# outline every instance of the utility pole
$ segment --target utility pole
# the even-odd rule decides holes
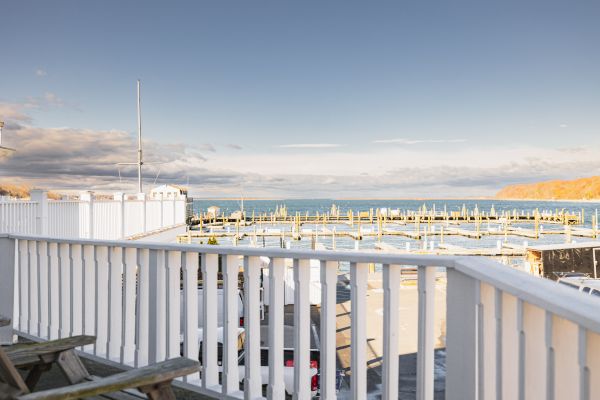
[[[137,112],[138,134],[138,160],[137,164],[138,168],[138,193],[143,193],[142,182],[142,169],[143,161],[142,150],[141,127],[141,111],[140,88],[140,81],[138,78],[137,83]]]

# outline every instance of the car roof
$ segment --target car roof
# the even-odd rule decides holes
[[[595,289],[600,290],[600,279],[596,279],[587,277],[566,277],[559,279],[559,281],[580,286],[589,287]]]

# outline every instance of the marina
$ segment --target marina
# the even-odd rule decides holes
[[[187,233],[178,235],[177,243],[205,243],[209,241],[234,245],[248,245],[252,247],[310,248],[343,249],[364,249],[409,254],[465,255],[524,259],[529,244],[568,243],[581,239],[596,239],[598,235],[598,218],[597,209],[588,207],[575,211],[563,208],[552,210],[540,207],[532,208],[517,208],[496,210],[493,203],[490,208],[459,206],[456,201],[450,206],[437,202],[432,206],[422,205],[414,209],[404,209],[385,207],[342,211],[334,203],[327,212],[311,211],[288,211],[287,205],[276,205],[273,211],[254,212],[237,210],[230,213],[220,212],[220,206],[211,206],[205,211],[197,209]],[[458,210],[448,211],[451,207]]]

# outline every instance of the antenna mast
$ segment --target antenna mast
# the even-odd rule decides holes
[[[143,193],[142,189],[142,167],[143,163],[142,156],[142,150],[141,127],[141,111],[140,88],[140,81],[138,78],[137,83],[137,111],[138,133],[138,160],[137,164],[138,168],[138,193]]]

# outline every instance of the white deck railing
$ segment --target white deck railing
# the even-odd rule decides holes
[[[447,271],[446,398],[453,400],[486,399],[600,399],[600,302],[569,288],[509,268],[486,259],[370,253],[251,248],[56,239],[0,235],[0,313],[12,316],[16,333],[35,339],[50,339],[80,334],[97,335],[96,344],[82,351],[100,360],[126,366],[141,366],[180,355],[180,334],[185,356],[198,358],[198,326],[204,327],[202,375],[189,376],[178,384],[216,398],[261,398],[259,287],[260,256],[269,257],[269,348],[268,396],[272,399],[284,399],[283,324],[283,274],[286,259],[293,259],[295,283],[294,396],[298,399],[310,398],[310,369],[309,260],[317,259],[321,261],[322,299],[320,332],[321,352],[321,397],[335,399],[336,339],[335,310],[337,273],[340,263],[350,264],[351,298],[351,398],[367,399],[366,328],[366,299],[368,263],[381,264],[384,276],[384,318],[382,394],[384,399],[398,399],[398,375],[399,295],[400,271],[407,266],[418,267],[418,317],[417,399],[433,400],[434,364],[433,320],[435,275],[441,266]],[[240,392],[237,351],[238,309],[236,298],[239,268],[244,266],[244,286],[246,343],[244,393]],[[217,365],[217,270],[223,272],[224,351],[222,368]],[[198,271],[202,273],[203,319],[198,321]],[[185,300],[180,309],[180,293]]]
[[[96,199],[89,193],[83,193],[81,200],[48,200],[45,191],[32,191],[32,201],[12,200],[0,200],[0,232],[68,238],[78,238],[116,240],[186,223],[186,198],[182,197],[164,199],[151,198],[141,195],[134,199],[129,199],[122,194],[115,195],[113,199]]]

